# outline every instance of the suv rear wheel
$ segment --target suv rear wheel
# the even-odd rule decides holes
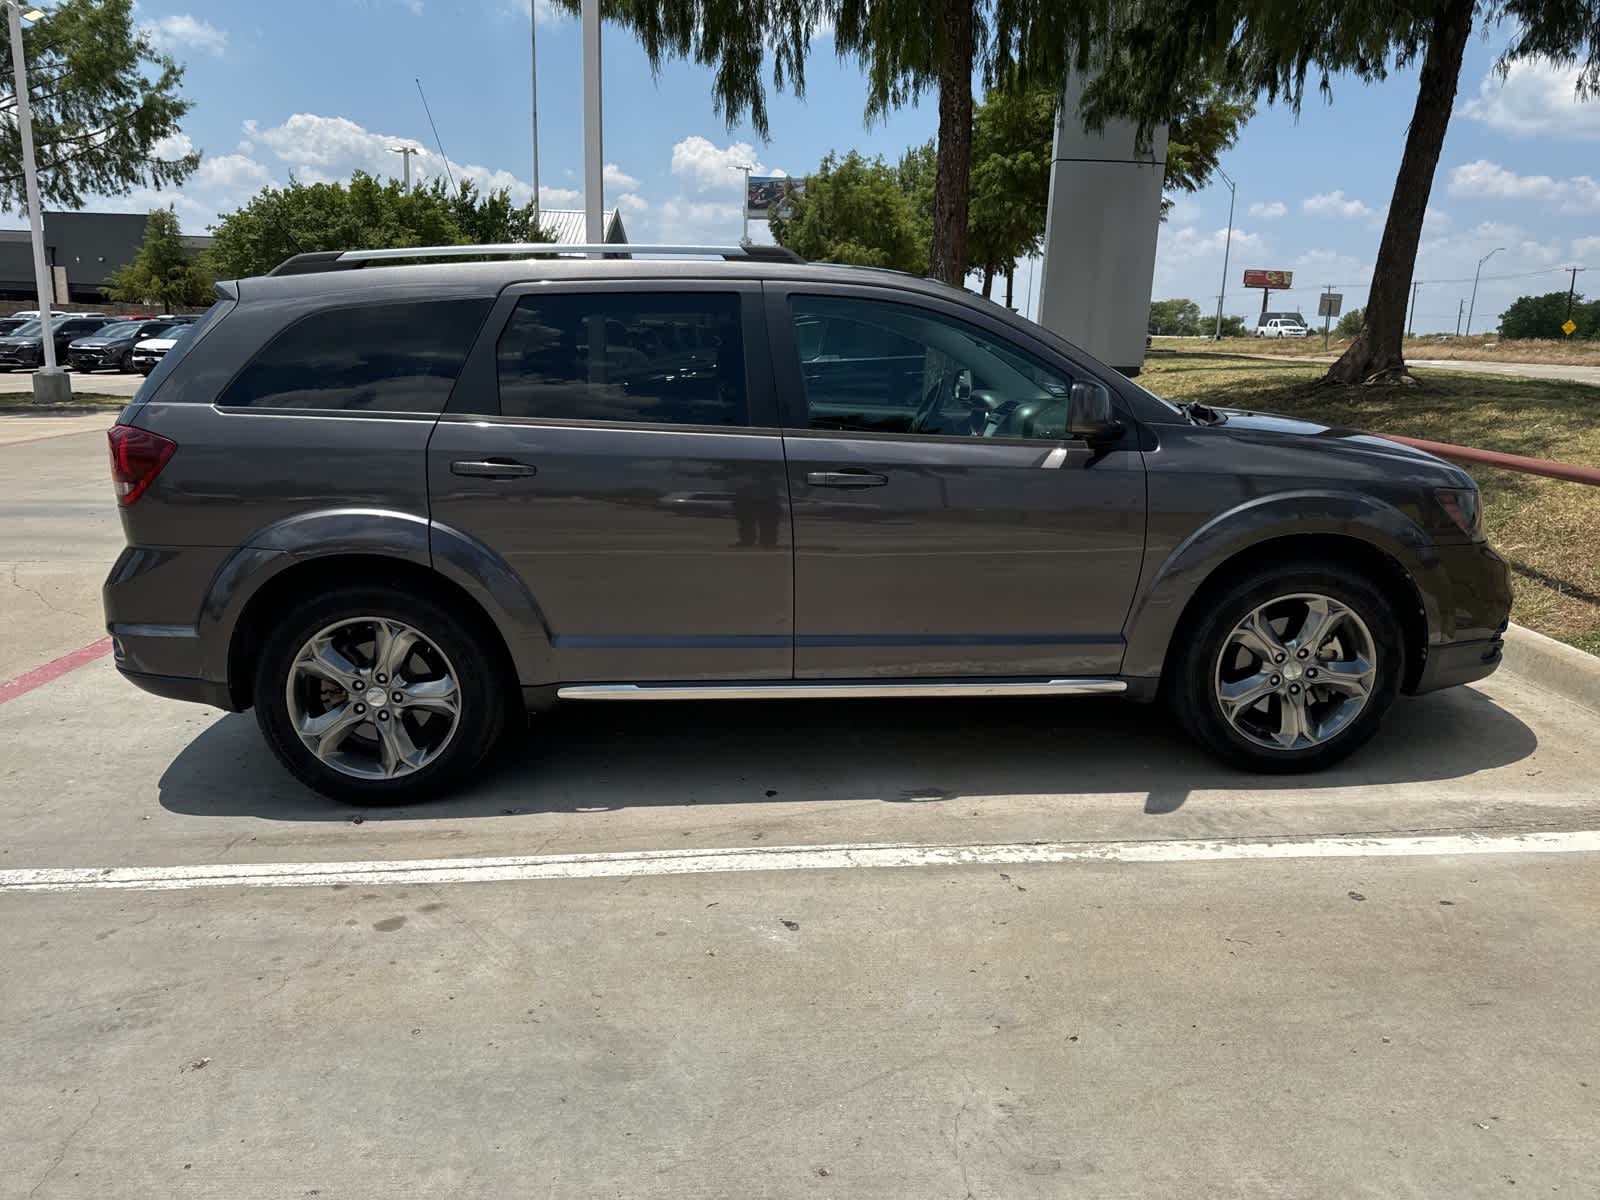
[[[253,697],[259,726],[275,754],[293,774],[320,793],[348,802],[371,805],[412,802],[441,794],[478,765],[498,738],[506,720],[505,689],[499,685],[494,661],[471,631],[446,608],[427,598],[382,586],[348,586],[314,597],[291,610],[268,635],[258,666]]]
[[[1172,695],[1176,715],[1192,736],[1225,760],[1251,770],[1274,773],[1316,770],[1342,759],[1370,739],[1398,691],[1404,654],[1398,618],[1382,592],[1359,574],[1343,567],[1308,562],[1260,569],[1243,578],[1213,600],[1200,619],[1179,632]]]

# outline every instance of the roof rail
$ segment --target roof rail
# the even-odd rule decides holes
[[[611,243],[592,244],[524,243],[404,247],[378,249],[310,252],[291,256],[269,273],[274,276],[308,274],[361,268],[372,263],[426,258],[541,257],[582,255],[627,257],[665,255],[675,256],[716,257],[731,261],[771,261],[799,263],[805,261],[792,250],[776,245],[727,246]]]

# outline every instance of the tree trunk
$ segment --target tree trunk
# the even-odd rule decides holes
[[[966,273],[966,244],[973,119],[972,70],[974,47],[974,0],[945,0],[942,18],[943,41],[939,85],[939,122],[932,239],[929,268],[930,275],[952,285],[961,286]]]
[[[1464,50],[1472,28],[1476,0],[1439,0],[1427,51],[1420,73],[1418,94],[1376,261],[1363,323],[1355,339],[1323,379],[1329,383],[1411,382],[1402,354],[1407,302],[1428,199],[1455,99]]]
[[[1014,285],[1016,269],[1014,262],[1006,273],[1005,280],[1005,306],[1009,309],[1013,308]]]
[[[989,264],[984,265],[982,279],[982,295],[987,299],[992,299],[992,291],[995,274],[995,268]]]

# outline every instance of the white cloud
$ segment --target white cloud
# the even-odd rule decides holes
[[[634,191],[638,189],[640,184],[636,178],[622,171],[616,163],[605,163],[603,169],[603,183],[607,192],[616,191]]]
[[[1600,104],[1578,100],[1575,90],[1580,67],[1554,64],[1546,60],[1523,60],[1512,64],[1503,79],[1493,69],[1481,80],[1477,96],[1462,103],[1461,113],[1500,132],[1522,136],[1539,136],[1577,140],[1600,140]]]
[[[1453,218],[1446,212],[1429,205],[1425,207],[1424,222],[1424,231],[1447,232],[1453,226]]]
[[[252,194],[272,180],[271,170],[261,162],[242,154],[204,157],[195,178],[200,187],[235,190],[244,189]]]
[[[634,192],[624,192],[616,197],[615,204],[625,215],[638,215],[647,211],[649,207],[648,202]]]
[[[725,191],[737,193],[743,178],[740,166],[750,166],[755,175],[784,175],[782,170],[769,168],[760,162],[753,146],[745,142],[737,142],[725,147],[719,147],[702,136],[692,135],[675,144],[671,150],[671,173],[684,179],[689,190],[695,193]]]
[[[1546,175],[1522,175],[1490,161],[1481,159],[1455,167],[1450,174],[1449,191],[1452,196],[1510,200],[1533,200],[1552,206],[1565,213],[1600,212],[1600,183],[1590,176],[1573,176],[1563,180]]]
[[[1158,243],[1158,264],[1176,265],[1190,263],[1197,259],[1215,257],[1219,262],[1228,243],[1228,231],[1225,226],[1206,233],[1192,226],[1173,229],[1162,229]],[[1266,240],[1259,235],[1235,227],[1231,236],[1231,251],[1233,255],[1265,252]]]
[[[1591,236],[1575,239],[1572,243],[1572,256],[1576,261],[1576,265],[1592,265],[1596,268],[1600,268],[1600,236]]]
[[[679,196],[665,201],[639,226],[645,235],[639,240],[683,243],[732,244],[738,240],[742,227],[741,206],[738,202],[700,201]]]
[[[218,56],[224,54],[228,41],[228,34],[203,20],[188,14],[173,14],[156,19],[142,27],[156,46],[165,51],[196,50]]]
[[[575,19],[565,10],[559,7],[551,0],[535,0],[535,9],[539,26],[549,26]],[[510,0],[504,11],[509,15],[520,18],[523,22],[527,21],[530,5],[529,0]]]
[[[580,190],[541,185],[539,192],[540,205],[544,208],[561,209],[581,208],[583,204],[583,194]]]
[[[1167,222],[1175,226],[1190,225],[1198,221],[1203,211],[1200,205],[1185,197],[1180,196],[1174,199],[1166,214]]]
[[[1377,215],[1374,209],[1358,199],[1346,197],[1342,189],[1313,195],[1302,200],[1301,209],[1306,215],[1344,219],[1367,219]]]
[[[1256,202],[1251,204],[1247,210],[1249,215],[1261,219],[1279,219],[1287,214],[1287,207],[1282,201],[1274,201],[1270,202]]]
[[[1296,282],[1304,286],[1318,287],[1327,284],[1364,289],[1372,273],[1372,265],[1352,255],[1326,249],[1315,249],[1298,255],[1291,264],[1296,276]]]
[[[158,159],[169,160],[185,157],[196,149],[190,138],[180,131],[168,135],[156,141],[152,147],[152,156]]]

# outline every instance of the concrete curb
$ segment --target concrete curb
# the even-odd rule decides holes
[[[1502,665],[1509,671],[1542,690],[1550,692],[1600,715],[1600,657],[1589,654],[1519,625],[1511,624],[1506,631]]]

